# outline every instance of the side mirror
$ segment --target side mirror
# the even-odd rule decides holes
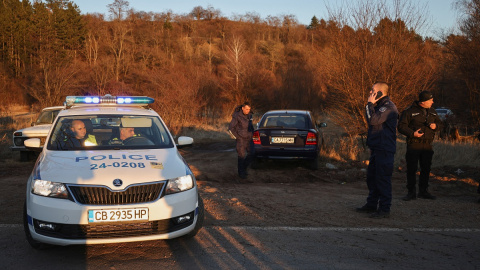
[[[317,122],[317,127],[322,128],[323,127],[327,127],[327,123],[323,122],[319,123],[321,122]]]
[[[193,143],[193,138],[185,136],[180,136],[177,141],[178,141],[177,147],[191,146]]]
[[[42,150],[41,141],[39,138],[32,138],[24,141],[24,144],[26,148],[36,151],[40,151]]]

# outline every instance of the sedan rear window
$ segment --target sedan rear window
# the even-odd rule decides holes
[[[305,116],[303,115],[281,114],[283,115],[270,115],[264,118],[264,119],[260,126],[262,128],[276,128],[274,127],[291,128],[304,129],[308,128],[308,121],[307,121]]]

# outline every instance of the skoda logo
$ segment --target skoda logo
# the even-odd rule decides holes
[[[117,179],[113,180],[113,185],[117,187],[118,187],[122,186],[123,182],[121,179]]]

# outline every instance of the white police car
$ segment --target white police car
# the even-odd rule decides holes
[[[179,153],[172,137],[159,115],[153,110],[146,108],[154,100],[147,97],[113,97],[108,95],[101,97],[87,97],[69,96],[66,101],[67,109],[61,111],[53,125],[42,151],[28,180],[24,216],[24,227],[27,240],[35,248],[42,248],[49,245],[95,244],[138,241],[173,238],[183,236],[192,237],[201,229],[204,217],[203,202],[199,196],[195,178],[189,167]],[[40,139],[35,138],[24,141],[27,147],[40,147]],[[193,144],[193,139],[188,137],[179,137],[178,145]]]

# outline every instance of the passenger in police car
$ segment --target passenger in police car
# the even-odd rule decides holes
[[[64,147],[69,148],[88,146],[96,146],[97,144],[95,136],[91,134],[87,134],[87,130],[85,124],[82,120],[73,120],[70,127],[71,135],[64,138]]]
[[[110,145],[123,145],[125,140],[126,140],[132,137],[139,136],[135,134],[135,129],[132,127],[120,127],[118,136],[113,136],[113,137],[109,142]]]

